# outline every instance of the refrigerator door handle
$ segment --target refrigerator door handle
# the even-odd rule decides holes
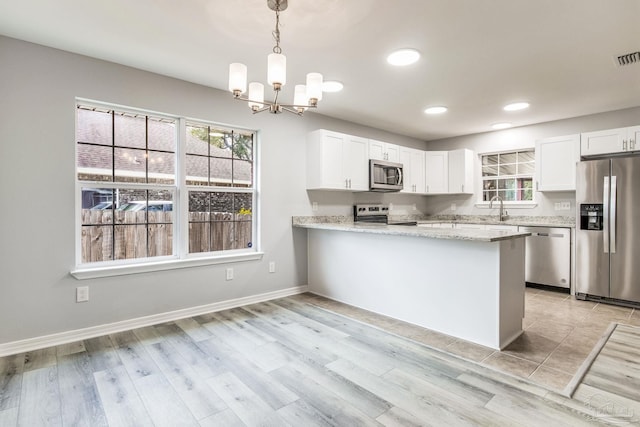
[[[603,239],[604,253],[609,253],[609,209],[610,205],[609,196],[609,192],[610,188],[609,183],[609,176],[605,176],[603,186]]]
[[[611,201],[610,214],[610,225],[609,229],[610,251],[612,253],[616,253],[616,224],[617,192],[617,176],[611,176],[611,184],[610,197]]]

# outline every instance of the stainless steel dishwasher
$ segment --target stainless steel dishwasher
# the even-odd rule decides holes
[[[519,230],[532,233],[526,239],[525,282],[553,286],[570,289],[571,253],[570,228],[526,227],[519,227]]]

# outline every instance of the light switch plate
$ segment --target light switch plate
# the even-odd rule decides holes
[[[76,290],[76,302],[87,302],[89,299],[89,287],[87,286],[83,286],[81,287],[77,287]]]

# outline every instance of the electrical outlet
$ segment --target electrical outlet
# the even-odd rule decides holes
[[[234,279],[234,272],[233,268],[227,268],[226,271],[226,280],[229,281]]]
[[[455,203],[452,203],[451,206],[451,211],[456,211],[457,207]]]
[[[317,202],[313,202],[312,205],[312,210],[313,212],[317,212],[318,210],[318,204]]]
[[[554,205],[554,210],[558,211],[561,210],[561,202],[555,202]]]
[[[392,211],[393,209],[393,203],[389,203],[388,207],[389,211]]]
[[[272,262],[269,262],[269,273],[275,273],[276,269],[276,265],[274,261],[270,261]]]
[[[568,202],[561,202],[561,210],[571,210],[571,203],[567,201]]]
[[[415,203],[413,204],[412,205],[412,210],[415,211],[417,210],[417,207]]]
[[[83,286],[81,287],[77,287],[76,290],[76,302],[87,302],[89,299],[89,287],[87,286]]]

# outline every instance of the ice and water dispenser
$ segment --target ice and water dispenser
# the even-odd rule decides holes
[[[580,230],[587,230],[602,231],[604,223],[603,222],[603,204],[580,204]]]

